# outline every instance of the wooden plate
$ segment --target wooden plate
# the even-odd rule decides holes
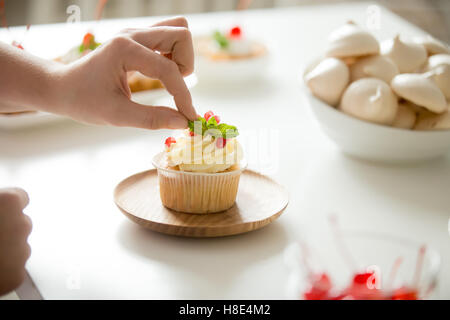
[[[131,220],[144,227],[155,231],[172,235],[191,237],[217,237],[244,233],[264,227],[279,217],[288,204],[288,192],[281,186],[268,177],[250,170],[244,171],[241,176],[238,193],[235,205],[225,212],[208,214],[192,214],[176,212],[163,206],[160,199],[157,171],[153,169],[130,176],[118,184],[114,192],[115,203],[124,214]]]

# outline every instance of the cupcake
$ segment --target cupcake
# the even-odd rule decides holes
[[[197,121],[189,121],[189,128],[183,131],[182,135],[176,138],[172,137],[167,138],[165,142],[165,150],[154,157],[153,164],[157,169],[158,173],[161,200],[165,207],[182,212],[202,214],[225,211],[234,205],[238,189],[240,176],[245,167],[241,145],[237,142],[238,131],[236,127],[220,122],[220,117],[209,110],[203,117],[199,117]]]
[[[62,56],[58,57],[53,60],[60,62],[64,64],[68,64],[73,62],[83,57],[93,51],[102,44],[96,41],[94,34],[89,32],[84,35],[82,42],[78,45],[70,49],[67,53]]]
[[[196,63],[196,73],[200,79],[206,79],[209,81],[227,81],[246,80],[253,79],[262,75],[268,63],[267,59],[268,55],[266,47],[261,43],[246,36],[241,27],[236,26],[225,32],[216,31],[207,36],[197,37],[194,42],[195,43]]]
[[[76,46],[71,49],[65,54],[61,56],[54,59],[55,61],[60,62],[64,64],[68,64],[73,62],[83,57],[93,51],[102,44],[97,42],[95,38],[94,34],[89,32],[84,35],[83,40],[81,44]],[[131,93],[143,91],[163,88],[162,84],[159,80],[150,78],[136,71],[132,71],[127,73],[127,80]]]

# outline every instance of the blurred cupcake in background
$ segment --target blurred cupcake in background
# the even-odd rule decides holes
[[[220,82],[248,81],[256,79],[264,74],[268,61],[268,51],[264,44],[248,37],[242,27],[235,26],[225,31],[216,30],[209,35],[198,37],[194,40],[196,59],[196,73],[200,81],[211,82],[209,81]]]
[[[69,64],[76,61],[81,58],[97,49],[101,44],[101,43],[97,41],[94,34],[88,31],[84,36],[82,42],[78,45],[72,48],[65,54],[61,56],[54,59],[56,61],[65,64]],[[127,81],[131,92],[138,92],[143,91],[163,88],[161,81],[147,77],[136,70],[128,72]]]

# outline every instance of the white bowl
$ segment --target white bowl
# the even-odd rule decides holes
[[[309,105],[313,113],[324,131],[340,148],[343,152],[352,156],[369,160],[382,162],[395,163],[420,162],[441,156],[450,151],[450,130],[434,131],[417,131],[402,129],[379,125],[358,119],[350,116],[325,103],[319,99],[313,96],[305,84],[302,75],[301,80],[301,85],[304,91],[305,102]]]

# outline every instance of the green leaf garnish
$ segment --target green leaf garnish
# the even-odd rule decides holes
[[[193,132],[197,134],[197,131],[200,131],[200,127],[201,125],[202,136],[204,136],[206,132],[211,133],[216,132],[222,135],[223,138],[228,139],[236,137],[239,135],[238,129],[234,126],[223,123],[218,124],[214,116],[212,116],[206,121],[204,117],[200,117],[195,121],[188,121],[188,125],[190,132]]]
[[[220,31],[215,31],[213,35],[214,40],[218,43],[221,49],[226,49],[229,45],[229,40],[225,37],[227,36],[223,35]]]
[[[86,46],[83,44],[82,43],[79,47],[79,51],[81,52],[85,52],[84,51],[89,49],[90,50],[94,50],[99,46],[102,44],[95,42],[93,43],[92,43],[87,46]]]
[[[222,123],[217,126],[217,130],[218,128],[222,134],[222,135],[225,139],[225,136],[227,139],[236,137],[240,134],[239,133],[236,127],[234,126],[223,123]]]
[[[199,117],[197,120],[193,121],[188,121],[188,125],[189,129],[191,132],[195,132],[200,131],[200,127],[202,132],[202,137],[208,129],[206,120],[202,117]],[[198,128],[195,127],[198,126]]]
[[[206,124],[208,128],[209,129],[213,129],[217,127],[217,125],[218,125],[216,120],[214,116],[211,116],[208,120]]]
[[[101,44],[95,41],[95,36],[90,33],[86,34],[81,45],[79,47],[79,52],[83,52],[86,50],[95,50],[98,46],[102,45]]]

